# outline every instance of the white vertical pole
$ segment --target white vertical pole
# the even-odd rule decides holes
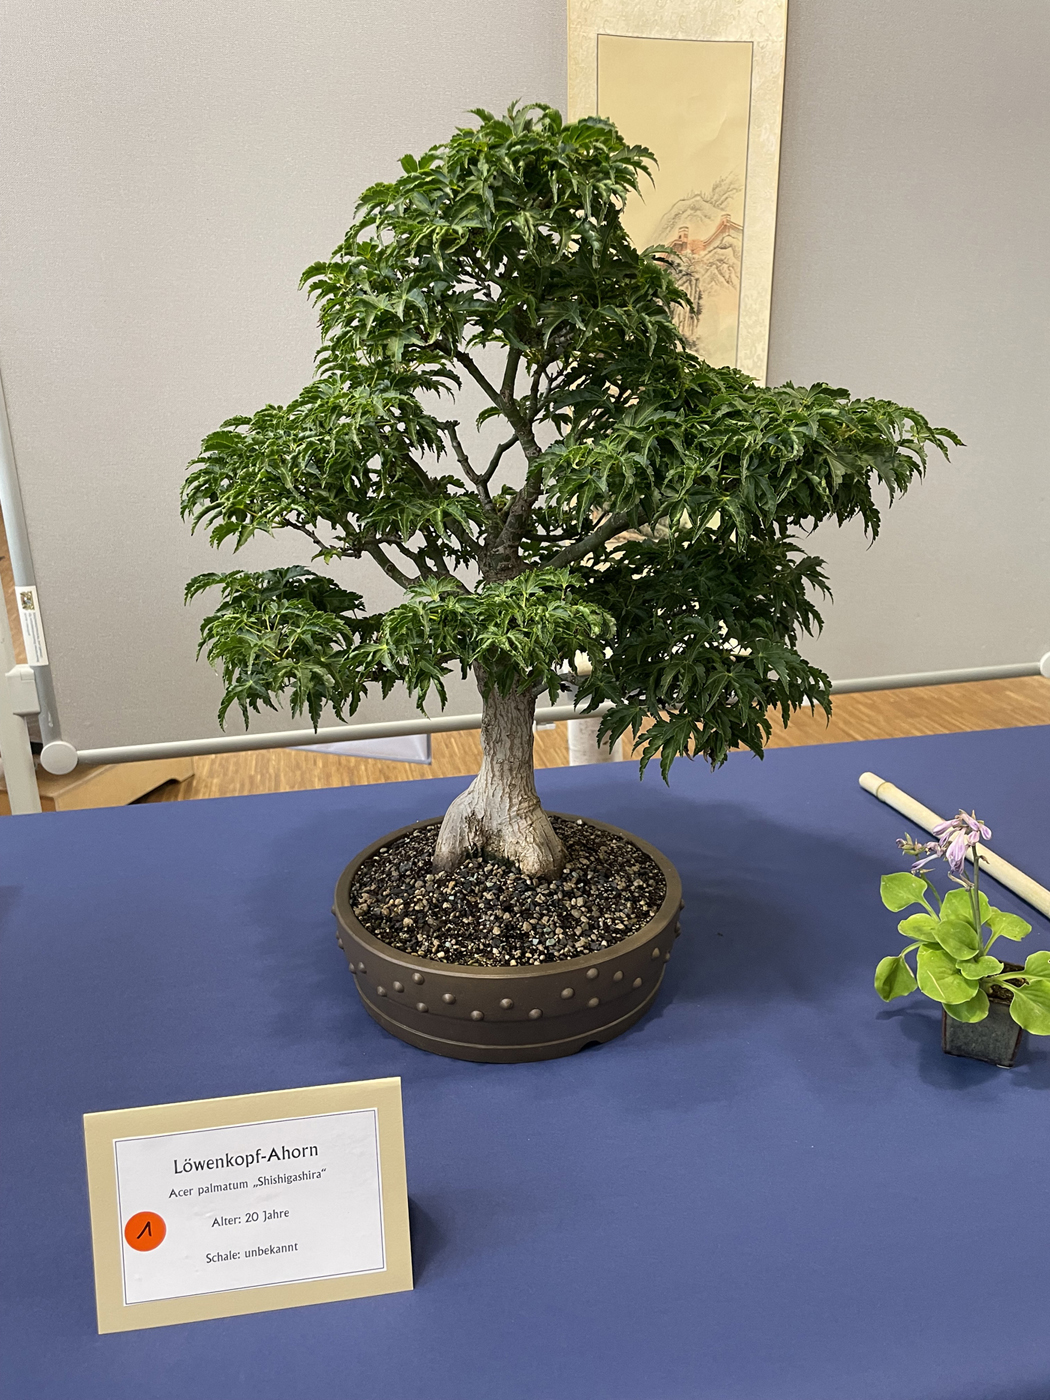
[[[41,806],[32,751],[25,716],[14,712],[7,676],[17,665],[5,601],[0,598],[0,756],[3,762],[5,782],[12,814],[41,813]]]
[[[587,764],[620,761],[622,757],[622,741],[618,740],[611,748],[606,740],[599,746],[597,738],[598,729],[602,721],[600,716],[568,721],[569,763],[573,766]]]
[[[17,471],[3,384],[0,377],[0,513],[3,517],[15,587],[36,586],[36,580]],[[50,667],[46,665],[34,666],[36,684],[40,705],[38,721],[44,745],[61,737]],[[14,661],[7,661],[4,668],[9,670]]]

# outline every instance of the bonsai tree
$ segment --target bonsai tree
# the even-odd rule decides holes
[[[369,687],[404,684],[422,706],[452,670],[473,674],[483,698],[482,770],[447,811],[436,846],[436,867],[447,869],[480,850],[533,874],[556,874],[565,853],[536,795],[532,755],[536,698],[557,695],[570,669],[586,710],[610,702],[599,736],[608,742],[645,728],[641,768],[659,754],[664,775],[681,754],[720,764],[738,744],[762,755],[774,706],[784,719],[806,702],[830,711],[829,678],[797,652],[801,636],[821,625],[813,596],[827,590],[821,559],[800,549],[794,535],[824,520],[860,517],[873,537],[881,521],[872,490],[883,486],[891,499],[924,471],[926,448],[959,441],[912,410],[826,386],[765,388],[734,368],[713,368],[689,354],[672,318],[684,295],[672,280],[667,249],[636,250],[620,223],[625,201],[655,158],[598,117],[566,124],[556,110],[539,103],[480,118],[361,196],[353,226],[330,259],[310,266],[301,279],[321,311],[317,376],[292,403],[229,419],[205,440],[184,488],[183,513],[217,545],[287,528],[309,538],[323,563],[370,558],[404,590],[404,601],[384,614],[367,614],[361,597],[327,575],[301,567],[203,574],[187,585],[189,598],[215,586],[219,605],[203,624],[201,649],[224,674],[221,720],[233,704],[245,715],[286,695],[294,713],[352,715]],[[487,401],[473,425],[456,418],[456,391],[471,381]],[[497,419],[499,443],[480,456],[477,428]]]

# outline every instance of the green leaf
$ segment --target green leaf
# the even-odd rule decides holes
[[[971,922],[964,922],[954,918],[942,919],[938,923],[936,931],[936,941],[956,960],[971,959],[981,952],[981,941]]]
[[[1005,937],[1012,941],[1019,941],[1028,935],[1031,931],[1031,925],[1017,915],[995,909],[991,909],[986,920],[995,935]]]
[[[1016,1022],[1031,1033],[1041,1035],[1050,1035],[1050,981],[1040,979],[1029,982],[1023,986],[1014,986],[1010,1007],[1011,1015]]]
[[[940,947],[924,946],[919,948],[917,955],[918,986],[926,995],[943,1004],[958,1003],[970,1000],[973,995],[973,986],[958,973],[956,960]]]
[[[885,906],[895,912],[903,909],[914,903],[921,903],[925,890],[925,881],[907,872],[899,872],[882,876],[880,883],[880,893]]]
[[[984,1020],[988,1014],[989,1002],[987,995],[983,989],[979,989],[967,1002],[945,1004],[944,1009],[949,1016],[958,1021],[965,1022],[974,1022]]]
[[[1028,956],[1024,965],[1024,972],[1033,976],[1050,977],[1050,951],[1038,951]]]
[[[939,943],[938,933],[940,928],[940,922],[936,917],[926,913],[922,913],[909,916],[898,924],[898,930],[903,936],[927,943]]]
[[[916,988],[916,980],[903,956],[882,958],[876,969],[874,983],[876,991],[885,1002],[895,998],[906,995]]]
[[[950,891],[944,896],[941,912],[942,918],[949,918],[973,923],[973,906],[971,894],[968,890],[957,888]],[[992,910],[986,897],[982,891],[979,896],[982,925],[987,921]]]
[[[963,961],[958,964],[958,970],[968,981],[975,982],[985,977],[994,975],[1002,971],[1004,965],[994,957],[985,955],[969,961]]]

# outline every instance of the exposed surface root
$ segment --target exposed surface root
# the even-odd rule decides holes
[[[434,870],[453,871],[467,856],[481,854],[510,863],[526,875],[553,875],[561,871],[565,862],[565,850],[535,794],[529,804],[514,804],[514,811],[507,810],[505,805],[486,800],[486,792],[476,790],[479,778],[450,805],[441,827],[434,855]]]

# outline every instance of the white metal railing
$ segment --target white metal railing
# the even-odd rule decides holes
[[[317,730],[296,730],[79,750],[66,740],[56,739],[44,745],[40,761],[46,772],[63,775],[77,767],[280,748],[455,731],[481,728],[480,713],[321,728]],[[21,814],[40,810],[24,718],[34,710],[26,697],[28,667],[14,666],[9,635],[5,637],[6,617],[0,619],[0,648],[8,664],[0,697],[0,739],[6,770],[7,788],[12,811]],[[1050,651],[1039,662],[847,680],[832,683],[833,694],[1042,675],[1050,678]],[[536,709],[537,723],[586,719],[605,713],[611,707],[608,703],[586,714],[570,704]]]
[[[474,729],[481,728],[481,713],[328,727],[317,730],[296,730],[79,750],[66,741],[55,741],[45,746],[41,758],[43,768],[52,773],[70,772],[78,764],[86,766],[292,747],[308,743],[312,745]],[[1040,662],[844,680],[832,684],[832,692],[836,694],[1040,675],[1050,676],[1050,652]],[[541,723],[581,719],[604,713],[612,706],[606,704],[586,715],[571,704],[536,709],[536,722]]]

